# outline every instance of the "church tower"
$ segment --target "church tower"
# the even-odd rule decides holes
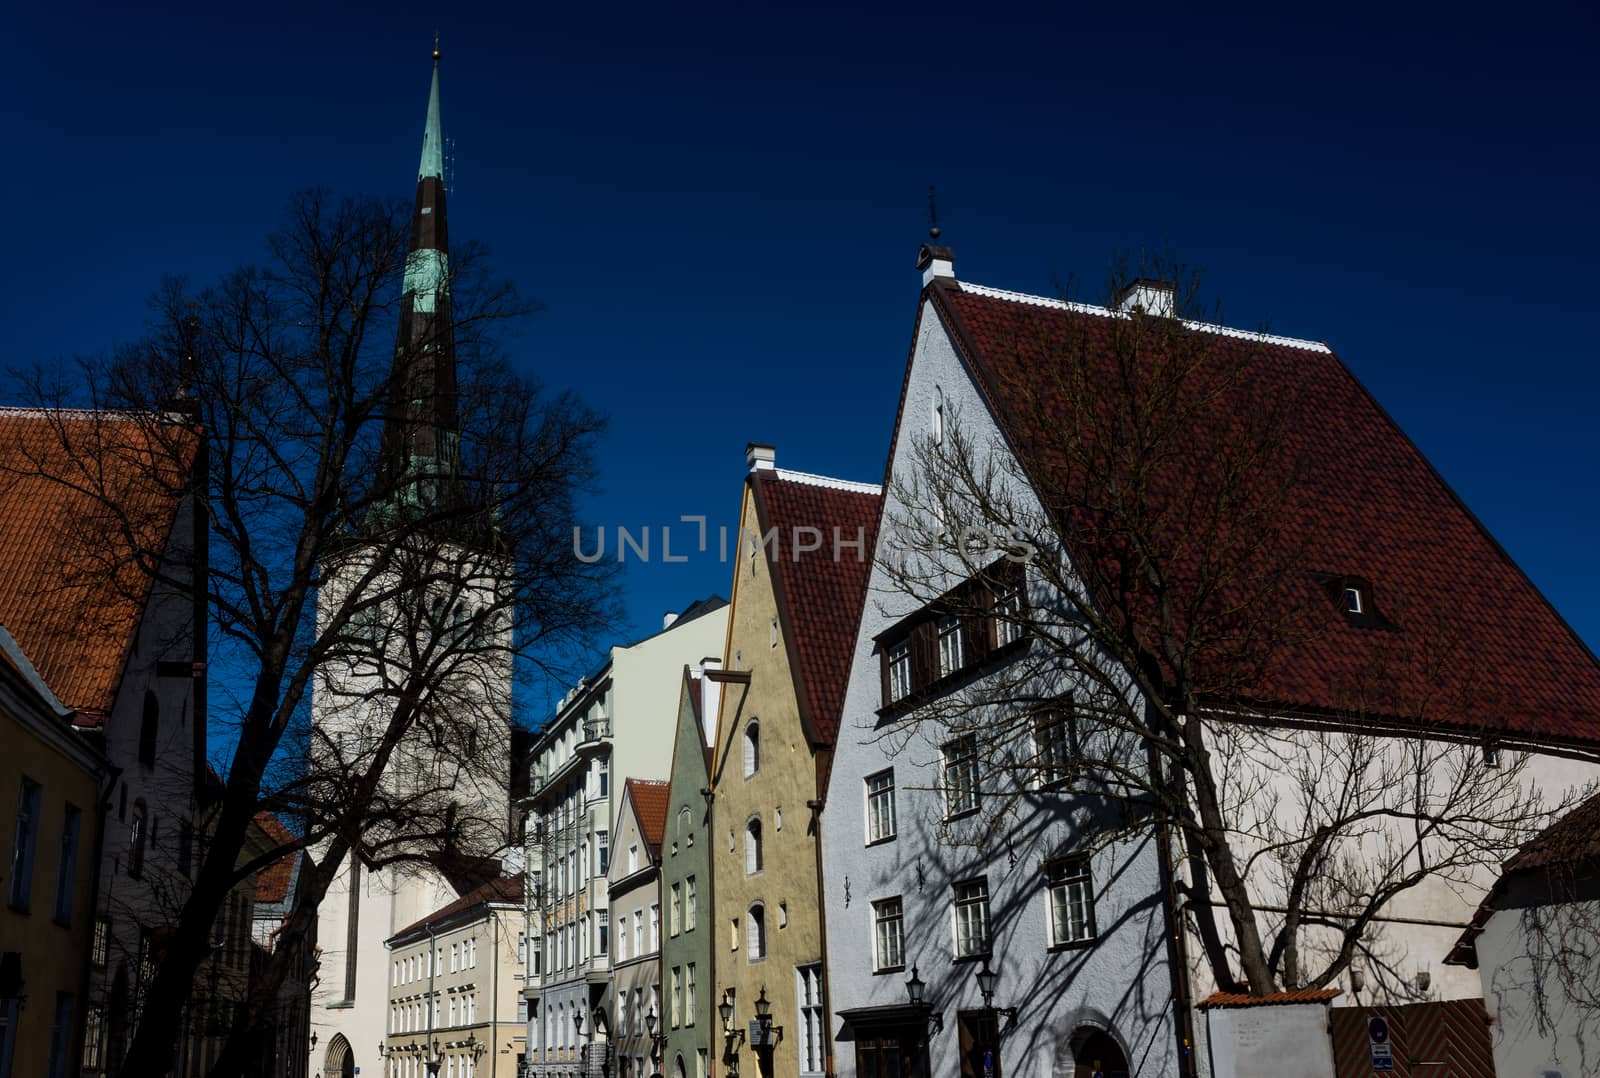
[[[318,909],[317,940],[320,964],[312,997],[310,1075],[384,1074],[377,1048],[389,1031],[392,968],[385,941],[500,872],[510,824],[511,645],[509,619],[502,616],[502,563],[486,527],[473,527],[460,461],[462,435],[451,304],[438,49],[436,45],[403,283],[402,300],[372,502],[350,545],[328,560],[319,594],[319,623],[352,602],[362,611],[352,632],[361,641],[344,660],[321,671],[312,696],[313,754],[327,753],[338,765],[321,773],[363,775],[369,754],[403,707],[417,708],[384,766],[382,788],[389,819],[368,824],[362,838],[369,852],[380,858],[399,849],[426,859],[387,867],[351,853]]]

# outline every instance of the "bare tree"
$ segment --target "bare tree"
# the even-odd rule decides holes
[[[61,452],[37,464],[55,479],[96,496],[118,548],[100,559],[181,589],[203,578],[214,669],[226,672],[210,703],[210,730],[231,738],[207,848],[143,998],[183,1000],[208,952],[211,925],[231,888],[274,858],[310,850],[296,899],[214,1074],[240,1074],[286,977],[306,970],[317,906],[348,854],[370,867],[423,862],[464,883],[494,873],[512,822],[482,807],[505,803],[511,752],[510,679],[569,656],[613,616],[611,571],[570,557],[572,498],[592,476],[591,453],[603,421],[571,395],[549,393],[512,372],[497,352],[493,330],[526,310],[511,289],[487,276],[479,250],[457,248],[451,259],[448,302],[424,332],[397,337],[410,207],[308,192],[295,198],[265,261],[197,291],[170,281],[156,298],[149,337],[105,363],[87,365],[79,384],[33,380],[39,403],[48,409],[81,401],[119,422],[62,427]],[[180,550],[128,517],[126,499],[96,479],[107,436],[138,424],[152,484],[181,484],[206,523],[204,542]],[[166,1075],[179,1037],[179,1007],[145,1007],[121,1074]],[[298,823],[298,841],[256,857],[240,856],[252,816],[265,808]],[[422,430],[412,404],[447,394],[459,431]],[[429,458],[448,465],[423,474],[395,464],[418,438],[444,439]],[[308,698],[316,685],[322,722],[310,724]],[[453,380],[440,373],[439,357],[453,347]]]
[[[1291,435],[1303,407],[1259,335],[1214,332],[1199,305],[1199,277],[1159,264],[1138,275],[1179,284],[1147,305],[1056,319],[1021,319],[1004,356],[982,356],[998,429],[941,403],[941,431],[911,440],[908,459],[894,476],[880,559],[892,591],[941,616],[910,637],[909,666],[940,673],[940,623],[961,625],[961,646],[983,675],[943,680],[937,692],[914,694],[878,735],[893,751],[915,739],[961,739],[983,764],[985,811],[977,827],[951,828],[950,840],[997,844],[1043,805],[1074,799],[1107,806],[1102,841],[1156,828],[1174,836],[1179,894],[1219,987],[1256,993],[1329,985],[1359,957],[1380,972],[1394,958],[1373,927],[1397,897],[1428,882],[1457,887],[1482,879],[1549,817],[1523,754],[1484,755],[1486,732],[1467,719],[1477,686],[1457,662],[1459,641],[1396,591],[1366,614],[1388,640],[1380,661],[1332,687],[1324,708],[1281,708],[1265,693],[1336,615],[1346,583],[1312,561],[1299,518],[1309,509],[1302,451]],[[1115,298],[1137,283],[1124,266],[1108,282]]]

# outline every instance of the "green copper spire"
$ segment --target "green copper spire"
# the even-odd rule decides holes
[[[443,147],[441,129],[439,75],[438,70],[440,55],[436,34],[435,48],[433,52],[434,66],[419,168],[418,181],[430,177],[444,180]]]

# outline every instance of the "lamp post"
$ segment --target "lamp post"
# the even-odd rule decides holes
[[[996,1036],[1009,1031],[1015,1024],[1017,1013],[1017,1007],[999,1008],[994,1007],[993,1002],[998,974],[990,968],[988,958],[985,957],[982,968],[978,972],[976,976],[985,1011],[996,1017]],[[1004,1031],[998,1028],[997,1016],[1003,1016],[1008,1020]]]
[[[731,1023],[734,1009],[733,1000],[734,990],[730,988],[725,990],[722,1002],[717,1009],[722,1021],[723,1033],[725,1039],[724,1054],[725,1074],[726,1078],[739,1078],[739,1064],[738,1053],[734,1046],[735,1038],[741,1044],[745,1042],[746,1036],[744,1029],[735,1029]]]
[[[661,1073],[660,1069],[667,1037],[664,1031],[660,1035],[656,1033],[659,1020],[654,1008],[645,1017],[646,1030],[651,1042],[651,1058],[653,1069],[653,1078],[660,1078]]]
[[[921,1042],[921,1046],[925,1047],[932,1037],[943,1031],[942,1012],[934,1012],[931,1007],[925,1000],[925,983],[918,974],[918,967],[914,965],[911,975],[906,982],[909,1002],[913,1008],[925,1012],[926,1032]]]
[[[774,1025],[771,1016],[771,1004],[766,995],[764,984],[754,1005],[762,1037],[763,1044],[770,1052],[773,1046],[773,1034],[781,1041],[784,1028],[780,1025]]]

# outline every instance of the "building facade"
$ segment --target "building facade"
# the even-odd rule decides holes
[[[683,1000],[675,1013],[669,1005],[665,1033],[663,1073],[675,1078],[709,1078],[717,1072],[720,1045],[714,963],[715,924],[711,864],[709,777],[710,738],[707,720],[714,722],[722,689],[720,660],[710,658],[684,670],[668,791],[667,833],[663,840],[661,888],[667,913],[661,963],[668,985],[677,970]]]
[[[388,1011],[382,1074],[394,1078],[518,1078],[525,1056],[525,1028],[521,1018],[521,974],[523,877],[499,878],[471,891],[388,939]]]
[[[616,828],[616,847],[608,872],[608,903],[614,929],[612,953],[611,1016],[605,1036],[617,1078],[647,1078],[659,1070],[660,1049],[656,1036],[664,1038],[672,1013],[681,1014],[683,995],[682,970],[674,970],[670,998],[664,997],[661,943],[667,927],[662,902],[660,869],[668,790],[665,782],[627,778]]]
[[[529,1002],[528,1055],[534,1075],[573,1078],[604,1055],[587,1052],[594,1034],[594,1013],[608,1013],[614,927],[610,919],[606,888],[621,797],[621,777],[665,780],[670,764],[683,665],[719,653],[726,625],[726,600],[712,596],[666,618],[663,630],[631,645],[612,647],[605,663],[570,692],[530,749],[528,796],[524,801],[530,950],[524,992]]]
[[[747,1073],[753,1066],[763,1078],[819,1078],[831,1070],[819,838],[843,690],[866,587],[879,506],[880,487],[778,469],[771,446],[749,446],[739,531],[744,543],[734,575],[727,646],[728,671],[743,678],[721,696],[711,764],[713,889],[717,935],[726,937],[716,956],[716,1003],[731,1002],[736,1019],[748,1023],[760,1001],[770,1010],[769,1031],[744,1026],[745,1040],[726,1039],[718,1046],[723,1062]]]

